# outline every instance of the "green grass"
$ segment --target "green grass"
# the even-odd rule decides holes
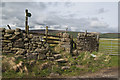
[[[85,53],[85,52],[81,53],[80,53],[79,57],[78,55],[76,59],[73,59],[71,55],[69,54],[64,55],[68,58],[69,63],[73,64],[69,67],[71,68],[67,70],[63,70],[58,66],[57,65],[59,64],[52,65],[52,67],[45,69],[41,70],[39,69],[41,64],[47,62],[47,60],[38,60],[36,64],[35,65],[31,67],[32,66],[28,66],[26,65],[29,71],[29,75],[27,75],[27,77],[45,77],[50,76],[48,75],[52,72],[55,73],[59,73],[60,75],[64,77],[69,76],[78,76],[85,73],[90,72],[94,72],[98,71],[103,68],[106,67],[117,67],[118,65],[118,56],[108,56],[111,57],[111,60],[108,62],[103,61],[108,58],[105,57],[108,55],[102,55],[96,62],[93,57],[91,57],[89,52]],[[93,52],[92,54],[96,55],[100,52],[101,53],[107,54],[111,54],[111,53],[111,52],[109,52],[105,46],[111,46],[111,44],[107,44],[107,43],[111,43],[111,41],[109,40],[101,40],[100,38],[99,52]],[[26,75],[25,73],[15,72],[11,70],[7,70],[7,71],[3,73],[3,77],[11,78],[22,77],[26,77]],[[84,68],[80,68],[75,66],[77,65],[81,65],[86,67]],[[118,52],[118,47],[117,47],[113,49],[114,52]],[[118,43],[118,41],[117,40],[113,40],[112,43]],[[21,59],[19,59],[15,62],[18,63],[20,62],[18,61],[24,61]],[[9,57],[13,57],[15,55],[6,55]],[[112,44],[112,46],[118,46],[118,44]],[[87,56],[85,58],[85,55],[89,55]],[[117,54],[116,53],[112,53],[113,54]],[[85,60],[83,59],[86,58]],[[53,48],[52,46],[51,48]]]
[[[115,39],[111,40],[104,40],[100,39],[99,42],[100,43],[99,46],[99,50],[100,52],[104,52],[110,54],[116,54],[114,53],[118,54],[118,46],[120,46],[120,43],[119,45],[118,40],[113,40]],[[113,49],[110,49],[111,48]],[[110,51],[111,50],[113,51]]]
[[[24,73],[16,72],[12,70],[7,70],[6,72],[2,73],[2,77],[7,78],[21,78],[26,75]]]
[[[119,37],[117,33],[102,33],[101,35],[100,33],[100,38],[118,38]]]
[[[105,53],[108,54],[118,54],[118,46],[120,46],[120,43],[119,45],[118,40],[113,40],[115,39],[111,40],[104,40],[100,39],[99,41],[100,43],[99,48],[99,52]],[[111,60],[109,64],[106,66],[108,66],[115,67],[113,66],[117,67],[118,65],[118,56],[111,56]],[[109,45],[109,48],[112,48],[112,51],[110,51],[111,49],[108,49],[108,47]],[[111,43],[112,41],[112,45]],[[113,47],[111,47],[111,46],[112,46]]]
[[[114,67],[118,67],[118,56],[111,56],[111,60],[109,65],[107,66]]]

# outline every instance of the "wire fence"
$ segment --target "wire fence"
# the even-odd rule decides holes
[[[118,55],[118,46],[120,46],[120,42],[119,44],[118,41],[120,39],[100,39],[100,40],[99,44],[100,42],[99,47],[99,51],[104,52],[105,52],[110,55]]]

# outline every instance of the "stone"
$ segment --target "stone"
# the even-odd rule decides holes
[[[67,33],[63,33],[63,38],[70,38],[70,35]]]
[[[70,69],[70,67],[68,66],[62,66],[61,69],[64,70]]]
[[[27,34],[25,33],[23,33],[23,38],[26,38],[27,36]]]
[[[37,47],[38,45],[37,44],[33,44],[33,47]]]
[[[50,57],[51,55],[52,57],[52,52],[48,51],[46,54],[46,56]]]
[[[21,35],[21,32],[14,32],[14,34],[18,36],[19,35]]]
[[[61,63],[65,63],[68,62],[64,59],[59,59],[55,61]]]
[[[17,51],[16,54],[17,55],[22,55],[26,53],[26,50],[22,49],[21,49]]]
[[[35,48],[35,51],[41,54],[46,54],[48,51],[45,49],[41,49],[37,48],[36,50]]]
[[[14,51],[15,50],[16,51],[20,49],[21,48],[12,48],[10,49]]]
[[[61,45],[61,47],[70,48],[71,48],[71,45]]]
[[[20,38],[15,41],[22,42],[23,40],[23,38]]]
[[[29,63],[29,65],[34,65],[36,62],[36,60],[31,60]]]
[[[5,34],[4,37],[8,38],[12,37],[12,34]]]
[[[0,40],[4,39],[2,38],[4,37],[0,37]]]
[[[15,64],[12,68],[13,70],[17,72],[19,69]]]
[[[16,54],[15,59],[23,58],[23,55],[17,55]]]
[[[65,42],[65,38],[61,38],[61,41],[64,42]]]
[[[8,47],[3,47],[3,50],[10,50],[10,48]]]
[[[71,42],[71,39],[69,38],[64,38],[66,42]]]
[[[15,30],[8,29],[4,31],[7,33],[10,34],[14,34]]]
[[[13,66],[13,70],[23,72],[21,68],[22,66],[23,68],[23,62],[21,60],[17,65]]]
[[[41,48],[42,46],[43,45],[38,45],[38,48]]]
[[[3,40],[3,42],[7,43],[11,43],[11,40]]]
[[[16,41],[13,43],[13,47],[19,48],[23,48],[24,46],[24,42]]]
[[[88,32],[86,37],[83,33],[83,36],[80,32],[78,35],[79,39],[77,41],[77,49],[83,51],[89,51],[90,52],[95,51],[99,51],[96,49],[96,45],[98,41],[99,42],[96,38],[98,37],[96,37],[97,35],[89,33]],[[79,36],[79,34],[80,34],[80,35]],[[97,48],[98,48],[98,47],[97,46]]]
[[[8,39],[12,40],[15,40],[17,38],[16,35],[14,35]]]
[[[45,63],[43,63],[40,68],[42,70],[47,68],[50,67],[51,64],[47,62]]]
[[[3,54],[6,53],[11,53],[11,50],[3,50],[2,52]]]
[[[25,43],[26,42],[30,40],[27,38],[24,39]]]
[[[21,32],[21,29],[20,28],[16,28],[15,31],[16,32]]]
[[[60,47],[62,46],[58,44],[54,49],[57,53],[61,53],[60,52],[65,50],[65,47]]]
[[[4,32],[5,30],[5,28],[0,28],[0,32]]]
[[[27,74],[28,76],[28,70],[26,66],[24,66],[23,70],[24,68],[24,70]]]
[[[39,59],[41,60],[46,59],[46,55],[44,54],[39,54],[38,56],[38,60]]]
[[[29,34],[28,37],[28,38],[32,39],[33,38],[33,34]]]
[[[11,46],[12,48],[12,43],[8,43],[9,48]]]
[[[33,59],[37,60],[38,58],[38,54],[36,53],[29,53],[27,54],[26,55],[27,59],[30,59],[28,60]]]
[[[55,59],[60,59],[62,55],[61,54],[57,54],[55,55],[54,56]]]
[[[78,50],[76,50],[78,49],[74,50],[72,55],[77,56],[78,54]]]
[[[65,45],[70,45],[72,43],[70,42],[61,42],[58,44]]]
[[[55,73],[50,73],[50,75],[48,76],[53,77],[57,77],[61,74]]]
[[[47,59],[52,61],[56,58],[53,57],[47,57]]]
[[[41,45],[42,45],[42,42],[39,42],[36,44]]]
[[[4,37],[5,33],[6,32],[2,32],[2,34],[0,36]]]

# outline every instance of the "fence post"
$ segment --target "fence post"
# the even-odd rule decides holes
[[[46,31],[45,32],[46,38],[46,42],[47,42],[48,30],[48,26],[46,26]]]
[[[67,33],[68,28],[67,27],[65,33]]]
[[[111,55],[112,53],[112,39],[111,41]]]

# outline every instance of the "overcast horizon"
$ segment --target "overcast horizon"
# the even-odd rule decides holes
[[[110,33],[118,33],[118,3],[116,2],[5,2],[3,3],[2,4],[2,26],[0,27],[7,27],[5,26],[9,24],[14,30],[17,27],[24,29],[25,17],[25,9],[28,9],[29,11],[32,15],[33,16],[29,17],[29,25],[31,30],[34,29],[43,29],[46,27],[44,26],[49,26],[49,29],[58,30],[64,30],[68,27],[68,31],[73,31],[82,32],[86,30],[90,32]]]

